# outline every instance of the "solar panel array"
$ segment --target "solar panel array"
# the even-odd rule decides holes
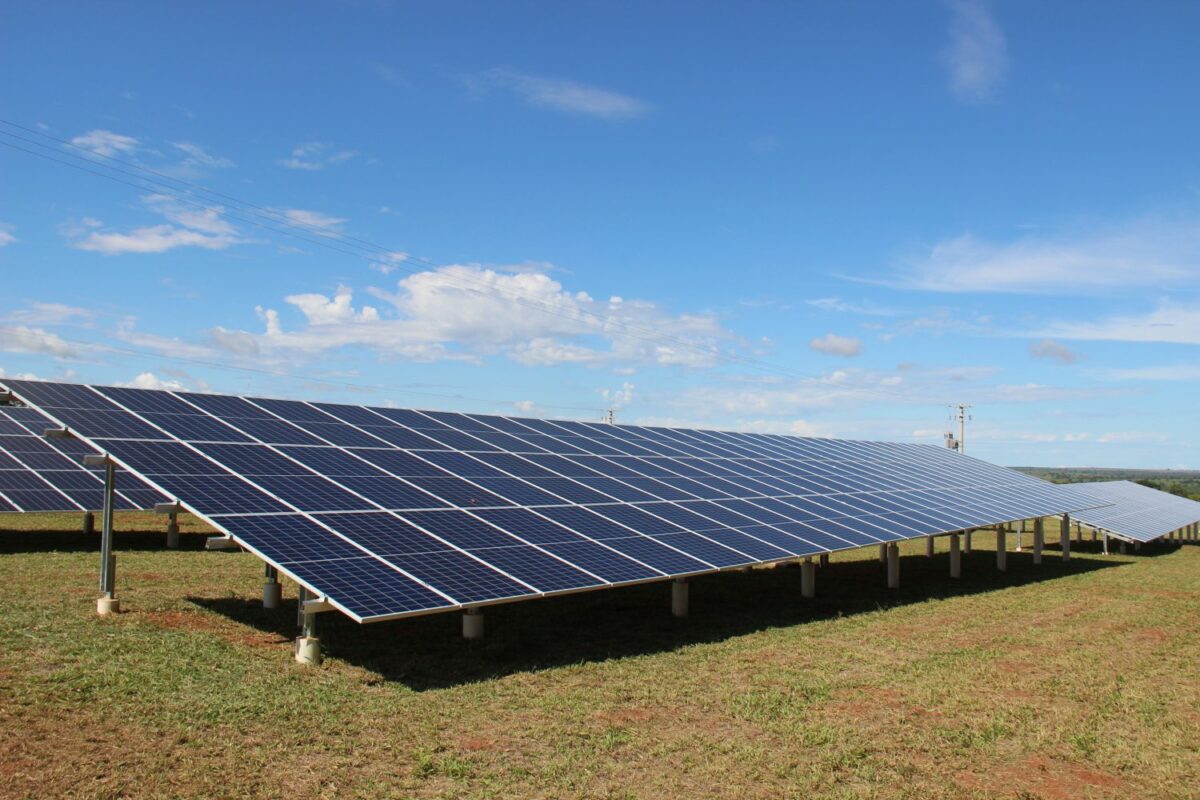
[[[96,449],[84,442],[72,439],[48,439],[43,436],[45,429],[57,427],[53,421],[31,407],[0,406],[0,512],[61,511],[99,510],[103,505],[103,472],[98,469],[87,469],[82,464],[82,456],[97,453]],[[117,481],[121,489],[115,497],[115,507],[121,509],[146,509],[169,499],[128,472],[123,472]]]
[[[276,567],[360,622],[683,576],[1083,509],[1097,503],[1081,493],[936,447],[699,430],[642,427],[8,380],[10,390],[101,448]]]
[[[1111,505],[1076,512],[1072,518],[1088,525],[1134,541],[1149,542],[1193,523],[1200,522],[1200,503],[1129,481],[1111,481],[1070,484]]]

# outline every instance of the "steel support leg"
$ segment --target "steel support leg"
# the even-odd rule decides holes
[[[1044,519],[1040,517],[1034,520],[1034,526],[1033,563],[1038,566],[1042,563],[1044,544]]]
[[[953,578],[961,578],[961,558],[960,535],[958,532],[950,535],[950,576]]]
[[[97,602],[97,614],[107,615],[119,612],[119,602],[115,596],[115,583],[116,559],[113,550],[113,520],[115,481],[115,465],[111,460],[105,459],[104,505],[102,515],[102,521],[100,574],[100,586],[101,596]]]
[[[1069,514],[1063,514],[1061,520],[1060,544],[1061,550],[1061,556],[1063,561],[1068,561],[1070,557],[1071,542],[1070,535],[1070,528],[1071,522]]]
[[[996,541],[996,566],[998,571],[1003,572],[1007,571],[1007,558],[1006,531],[1004,527],[997,528]]]

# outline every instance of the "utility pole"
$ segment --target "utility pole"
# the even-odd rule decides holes
[[[958,404],[949,406],[952,410],[952,421],[957,418],[958,426],[958,436],[956,440],[952,434],[947,434],[946,438],[948,447],[956,450],[961,453],[965,451],[965,422],[972,418],[968,413],[972,407],[970,404]]]
[[[608,424],[615,424],[616,408],[610,408],[605,411],[604,421]]]

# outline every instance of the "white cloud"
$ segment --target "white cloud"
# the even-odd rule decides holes
[[[1008,60],[1004,33],[991,14],[985,0],[947,0],[952,16],[949,32],[950,41],[943,55],[949,72],[951,90],[958,99],[968,102],[980,102],[989,98],[1004,78],[1008,69]]]
[[[36,374],[31,372],[15,373],[10,374],[2,367],[0,367],[0,378],[4,378],[7,377],[16,380],[44,380]]]
[[[4,247],[17,241],[16,237],[11,232],[11,226],[0,224],[0,247]]]
[[[1157,342],[1187,344],[1200,344],[1200,305],[1183,305],[1164,301],[1153,311],[1142,314],[1119,315],[1096,321],[1068,322],[1055,323],[1040,331],[1032,332],[1030,336],[1044,336],[1075,340],[1098,340],[1136,342]]]
[[[336,239],[341,235],[343,226],[347,219],[326,214],[318,211],[301,209],[266,209],[270,214],[286,224],[297,226],[308,229],[310,233]]]
[[[279,162],[288,169],[311,171],[321,170],[328,166],[342,164],[358,156],[359,152],[355,150],[345,149],[336,149],[329,143],[312,141],[300,144],[293,148],[289,157]]]
[[[633,400],[635,387],[633,383],[627,381],[622,383],[621,389],[614,390],[606,389],[601,390],[601,394],[608,407],[617,410],[628,406]]]
[[[78,320],[87,323],[94,319],[95,313],[89,310],[60,303],[32,302],[25,308],[9,313],[5,319],[27,325],[58,325]]]
[[[625,368],[641,365],[710,367],[718,360],[720,341],[732,337],[708,314],[670,315],[651,302],[637,300],[597,301],[584,292],[571,293],[543,272],[524,267],[488,269],[475,265],[454,265],[411,275],[398,282],[396,293],[374,288],[369,291],[382,305],[355,307],[349,287],[339,287],[332,297],[317,293],[290,295],[284,301],[302,315],[305,324],[297,328],[286,327],[276,309],[258,309],[266,330],[258,334],[219,328],[211,333],[215,344],[236,352],[252,352],[279,357],[310,357],[343,347],[366,347],[386,358],[479,360],[496,354],[525,365],[579,364]]]
[[[881,307],[869,302],[861,303],[855,303],[847,302],[835,297],[806,300],[807,305],[826,311],[872,316],[890,316],[895,315],[895,311],[889,308]]]
[[[105,130],[97,129],[71,139],[71,144],[100,156],[111,157],[120,154],[131,154],[137,150],[140,144],[138,139],[130,136],[115,133]]]
[[[1168,437],[1160,433],[1152,432],[1136,432],[1109,432],[1098,437],[1096,441],[1102,444],[1159,444],[1168,442]]]
[[[182,163],[183,167],[204,168],[229,168],[235,166],[232,160],[212,154],[199,145],[190,142],[182,141],[172,143],[173,147],[184,153],[185,157]]]
[[[188,387],[180,381],[172,379],[164,379],[157,376],[152,372],[147,371],[139,374],[127,382],[118,382],[117,385],[123,387],[144,389],[174,391],[186,391]]]
[[[1125,369],[1111,369],[1102,371],[1097,374],[1101,377],[1109,380],[1124,381],[1200,381],[1200,364],[1179,364],[1177,365],[1154,366]]]
[[[166,217],[170,223],[139,227],[126,232],[98,229],[103,226],[98,220],[86,219],[83,228],[68,229],[68,234],[76,238],[70,245],[77,249],[111,255],[127,253],[159,253],[182,247],[194,247],[211,250],[221,250],[243,241],[237,234],[236,229],[221,216],[224,209],[218,206],[206,207],[193,207],[179,203],[167,196],[155,194],[142,197],[143,203],[151,210]]]
[[[641,116],[650,110],[649,104],[636,98],[607,90],[570,81],[536,76],[508,69],[498,68],[468,78],[468,84],[477,88],[494,87],[510,91],[523,99],[527,104],[555,109],[559,111],[609,119],[627,119]]]
[[[1030,344],[1029,349],[1031,357],[1056,361],[1061,364],[1072,364],[1079,360],[1080,356],[1062,343],[1047,338]]]
[[[1195,283],[1200,275],[1200,219],[1145,219],[1099,231],[1067,233],[1049,237],[1028,236],[1000,243],[981,240],[969,234],[941,241],[924,252],[904,259],[897,274],[875,282],[899,288],[940,292],[1077,294],[1084,291],[1108,291],[1134,287],[1159,287]]]
[[[400,268],[400,265],[409,260],[410,254],[400,251],[393,251],[381,254],[370,259],[369,264],[369,268],[386,276]]]
[[[809,345],[812,350],[837,357],[850,358],[860,355],[861,351],[861,342],[857,338],[840,336],[833,333],[829,333],[825,335],[811,340]]]
[[[79,349],[59,336],[40,328],[21,325],[0,326],[0,351],[14,353],[43,354],[61,358],[73,358],[79,355]]]

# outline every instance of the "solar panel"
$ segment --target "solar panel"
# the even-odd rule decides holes
[[[939,448],[920,445],[811,439],[774,435],[598,424],[12,380],[3,382],[18,397],[68,428],[357,621],[372,621],[651,580],[663,580],[1088,508],[1099,503],[1082,493]]]
[[[1070,484],[1111,505],[1075,512],[1073,518],[1092,527],[1106,531],[1118,537],[1140,542],[1148,542],[1200,521],[1200,503],[1129,481],[1108,481]]]
[[[82,466],[82,456],[97,453],[96,449],[82,441],[71,439],[48,439],[43,436],[45,430],[60,426],[33,408],[14,406],[0,406],[0,511],[10,512],[99,510],[103,505],[103,474],[98,470]],[[121,488],[113,500],[117,509],[147,509],[167,500],[165,496],[128,472],[122,471],[119,482]]]

